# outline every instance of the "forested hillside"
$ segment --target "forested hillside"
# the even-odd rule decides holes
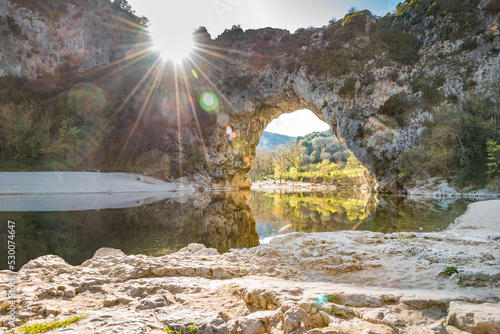
[[[363,173],[363,169],[357,160],[351,156],[347,150],[337,139],[330,130],[322,132],[317,132],[301,137],[296,138],[294,142],[278,146],[271,150],[264,150],[258,151],[252,168],[249,174],[250,180],[255,181],[265,179],[273,179],[281,181],[285,179],[318,182],[325,182],[341,184],[346,183],[347,179],[354,178],[361,180]]]
[[[284,135],[274,133],[270,132],[264,131],[260,138],[259,143],[259,145],[255,148],[259,151],[260,150],[271,150],[277,147],[277,146],[287,144],[294,141],[297,138]]]

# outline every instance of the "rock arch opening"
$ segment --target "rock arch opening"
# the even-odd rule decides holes
[[[252,167],[247,175],[252,184],[264,185],[269,181],[282,183],[286,179],[297,185],[296,181],[301,181],[300,185],[304,185],[303,181],[307,183],[322,183],[341,186],[349,186],[367,184],[364,175],[364,171],[360,164],[337,138],[327,123],[319,119],[311,110],[303,109],[280,115],[269,123],[260,137]]]
[[[338,120],[332,112],[332,106],[328,106],[328,102],[325,97],[319,101],[310,101],[311,92],[298,92],[294,91],[272,92],[265,97],[260,97],[259,92],[265,88],[249,87],[243,91],[236,91],[226,96],[231,105],[222,103],[221,110],[226,110],[218,116],[224,118],[227,124],[219,128],[210,140],[208,168],[212,178],[212,182],[216,187],[231,188],[249,188],[252,184],[246,175],[251,171],[257,155],[257,146],[266,127],[275,119],[284,114],[290,114],[296,111],[307,109],[330,128],[338,145],[347,148],[349,152],[364,168],[364,176],[371,189],[375,191],[377,184],[374,177],[365,177],[370,175],[369,167],[365,164],[363,160],[352,154],[352,150],[345,142],[339,130]],[[331,157],[325,151],[322,160],[321,151],[314,152],[315,158],[319,162],[326,159],[334,162],[339,156],[333,157],[334,151]],[[298,88],[308,85],[303,83]],[[313,152],[308,152],[309,157]]]

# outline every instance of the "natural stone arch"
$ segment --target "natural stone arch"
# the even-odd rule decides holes
[[[218,117],[227,117],[227,124],[238,134],[235,140],[229,140],[224,127],[219,127],[218,131],[210,138],[210,145],[208,149],[208,168],[215,184],[224,187],[238,187],[243,188],[251,186],[246,176],[252,165],[256,154],[256,147],[264,130],[270,122],[285,113],[289,113],[302,109],[308,109],[329,125],[335,135],[360,162],[365,168],[365,175],[372,190],[377,190],[377,181],[371,168],[370,161],[365,155],[357,156],[352,150],[357,148],[345,143],[344,134],[350,127],[343,124],[345,117],[336,113],[334,108],[343,108],[349,106],[347,110],[339,109],[339,114],[345,114],[360,107],[354,105],[353,99],[341,99],[335,104],[328,104],[329,100],[339,98],[335,91],[323,94],[312,91],[313,84],[307,79],[305,75],[297,74],[284,81],[277,72],[278,78],[270,79],[269,84],[275,81],[285,83],[270,90],[265,87],[256,87],[247,89],[243,91],[235,90],[225,96],[227,100],[222,102],[221,111]],[[300,84],[294,85],[296,78]]]
[[[216,78],[215,84],[222,98],[220,112],[228,115],[228,122],[238,134],[238,140],[221,145],[226,139],[223,126],[208,138],[207,170],[215,184],[234,187],[248,186],[245,175],[252,163],[258,139],[267,124],[282,113],[303,109],[309,109],[328,124],[339,140],[365,168],[365,175],[372,190],[384,192],[404,192],[412,187],[399,178],[399,164],[402,154],[419,145],[419,140],[435,110],[450,96],[463,104],[478,93],[487,96],[497,103],[498,58],[484,39],[474,37],[479,45],[473,50],[467,50],[458,43],[453,44],[438,37],[443,26],[429,19],[416,20],[413,24],[409,18],[416,14],[403,5],[398,9],[400,13],[380,19],[365,11],[347,14],[344,19],[323,28],[298,30],[294,35],[284,30],[268,28],[244,31],[237,27],[227,31],[213,41],[205,30],[199,30],[200,40],[205,46],[215,42],[217,51],[227,57],[223,59],[212,58],[220,70],[207,69],[208,76]],[[468,12],[449,14],[441,22],[455,22],[457,18],[467,15],[486,31],[496,31],[498,19],[477,7]],[[465,77],[453,65],[458,59],[466,59],[474,74],[473,79]],[[399,99],[391,100],[387,109],[382,108],[388,100],[397,94],[405,101],[396,113],[389,108]],[[448,55],[450,61],[436,61],[437,54]],[[428,97],[430,89],[440,98],[434,100]],[[415,79],[423,81],[423,88],[412,84]],[[459,23],[454,29],[461,30]],[[204,89],[214,89],[213,85]]]
[[[401,85],[388,74],[397,70],[400,78],[408,78],[412,67],[404,67],[394,62],[389,62],[381,68],[372,60],[358,65],[363,71],[351,71],[340,75],[329,69],[323,73],[310,70],[316,64],[299,64],[289,70],[288,65],[296,61],[287,57],[290,51],[286,51],[288,41],[303,37],[278,29],[267,28],[243,32],[240,28],[227,32],[227,36],[220,37],[215,41],[228,47],[223,60],[214,59],[218,69],[207,68],[207,76],[216,79],[194,89],[196,95],[200,96],[206,91],[217,91],[220,101],[217,118],[224,118],[207,140],[207,153],[206,166],[213,183],[223,187],[248,187],[250,184],[246,177],[255,156],[255,148],[264,129],[270,121],[282,114],[307,108],[328,124],[339,140],[365,168],[365,175],[371,189],[392,192],[401,190],[397,168],[400,155],[415,145],[429,115],[426,110],[412,111],[412,120],[402,128],[386,116],[379,114],[379,108],[391,96],[398,93],[411,91],[408,83]],[[326,29],[305,32],[308,46],[299,53],[313,53],[331,41],[325,35]],[[268,49],[259,50],[272,55],[273,61],[264,61],[251,52],[254,45],[267,40]],[[361,12],[359,21],[368,36],[376,21],[368,12]],[[224,128],[227,123],[237,134],[236,140],[228,141]],[[205,31],[201,30],[198,39],[207,45],[213,42]],[[353,52],[348,45],[338,50]],[[366,43],[362,43],[357,49],[366,47]],[[387,122],[392,123],[392,128],[387,126]],[[237,50],[236,54],[230,50]]]

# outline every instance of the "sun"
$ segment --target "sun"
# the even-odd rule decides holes
[[[188,57],[194,47],[193,34],[187,30],[163,27],[165,28],[152,28],[150,32],[153,44],[152,50],[160,53],[160,57],[166,61],[170,60],[178,64],[182,63],[182,60]]]

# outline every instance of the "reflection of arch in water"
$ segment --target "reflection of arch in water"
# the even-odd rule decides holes
[[[231,248],[247,248],[257,246],[259,241],[253,216],[245,201],[247,194],[236,193],[208,194],[198,193],[196,196],[164,200],[138,207],[128,208],[79,211],[25,212],[0,212],[0,219],[24,222],[17,226],[19,248],[24,250],[18,256],[17,261],[18,269],[29,260],[43,255],[52,254],[60,256],[70,264],[78,265],[93,255],[98,248],[105,247],[119,248],[127,254],[161,255],[173,252],[193,242],[216,248],[220,252],[226,252]],[[0,270],[5,269],[6,260],[0,264]]]
[[[250,209],[246,203],[246,196],[248,196],[248,192],[232,192],[230,193],[219,193],[212,196],[211,202],[203,212],[198,226],[199,232],[197,242],[203,243],[208,247],[216,248],[221,253],[226,252],[232,248],[247,248],[259,245],[259,238],[255,228],[255,220]]]

